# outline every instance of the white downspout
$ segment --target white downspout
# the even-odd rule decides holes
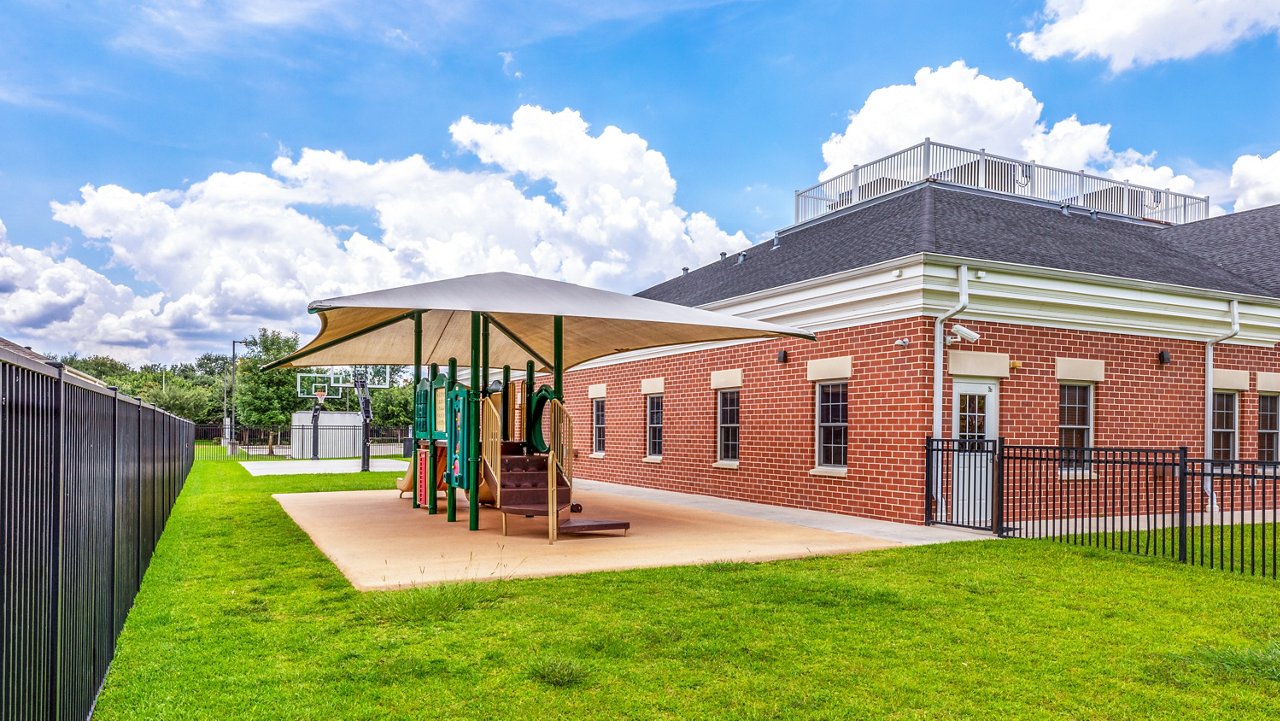
[[[1211,460],[1212,450],[1213,405],[1214,395],[1214,355],[1215,345],[1238,335],[1240,331],[1240,325],[1238,301],[1233,299],[1229,303],[1231,323],[1230,331],[1207,341],[1205,353],[1205,415],[1204,457]],[[1203,489],[1215,509],[1218,507],[1216,497],[1213,491],[1210,474],[1205,474]],[[1237,404],[1237,415],[1239,409]]]
[[[934,329],[933,366],[933,414],[932,437],[943,438],[943,351],[945,343],[944,328],[945,322],[965,310],[969,304],[968,279],[968,265],[960,265],[957,269],[958,288],[959,296],[957,305],[935,319]]]

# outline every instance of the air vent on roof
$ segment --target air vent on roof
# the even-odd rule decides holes
[[[746,251],[741,251],[738,255],[737,264],[741,264],[745,261],[746,257]]]

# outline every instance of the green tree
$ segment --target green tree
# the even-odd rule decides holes
[[[115,360],[112,356],[96,355],[80,357],[78,353],[69,353],[71,355],[60,357],[60,361],[83,373],[89,374],[105,383],[118,386],[118,383],[110,383],[117,379],[127,379],[136,373],[126,362]]]
[[[150,384],[142,392],[143,399],[175,415],[200,423],[208,421],[212,404],[212,395],[209,387],[197,385],[186,379],[175,377],[162,384]]]
[[[231,367],[231,360],[229,355],[216,353],[204,353],[196,359],[194,366],[198,377],[212,379],[224,379],[230,375]]]
[[[372,389],[371,398],[373,414],[373,424],[383,426],[398,426],[411,425],[413,418],[413,391],[411,384],[394,386],[384,389]]]
[[[267,371],[260,370],[262,365],[283,357],[297,350],[299,341],[297,335],[261,328],[257,336],[246,341],[246,355],[238,359],[237,364],[234,400],[238,423],[249,426],[287,425],[293,412],[309,407],[311,401],[296,397],[296,373],[303,369],[279,369]]]

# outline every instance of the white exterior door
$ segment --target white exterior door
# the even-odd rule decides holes
[[[999,385],[997,380],[968,380],[953,382],[953,399],[952,436],[956,441],[956,453],[952,467],[951,490],[949,509],[950,523],[985,528],[991,526],[993,497],[992,490],[995,455],[995,442],[999,437]]]

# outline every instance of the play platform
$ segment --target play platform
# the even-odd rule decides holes
[[[428,521],[394,490],[278,494],[274,498],[358,590],[387,590],[465,580],[492,580],[731,561],[763,561],[849,553],[900,546],[905,543],[885,537],[823,529],[740,514],[716,511],[686,503],[684,494],[652,492],[644,498],[608,490],[606,484],[582,484],[575,495],[592,515],[628,518],[632,525],[627,535],[603,533],[563,537],[554,547],[546,542],[545,518],[508,518],[508,536],[501,536],[501,512],[485,507],[479,510],[482,533],[467,533],[467,523],[448,523],[438,516]],[[943,533],[929,539],[935,542],[968,537]],[[873,520],[866,528],[879,528]]]

